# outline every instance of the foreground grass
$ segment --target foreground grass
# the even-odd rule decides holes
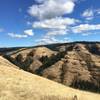
[[[15,68],[14,69],[12,64],[12,67],[10,67],[6,66],[10,63],[6,62],[7,63],[8,63],[7,65],[3,64],[0,64],[0,100],[100,100],[100,96],[99,94],[95,94],[87,92],[85,92],[73,89],[54,82],[38,76],[23,71]],[[0,58],[0,62],[2,61]]]

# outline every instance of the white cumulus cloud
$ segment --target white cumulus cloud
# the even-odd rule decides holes
[[[96,10],[97,14],[99,14],[100,16],[100,9],[98,9]]]
[[[88,9],[84,11],[82,15],[84,17],[88,20],[89,20],[93,19],[94,15],[94,11],[92,9]]]
[[[47,19],[42,21],[38,21],[33,23],[33,28],[42,28],[55,29],[67,29],[65,28],[69,25],[72,25],[79,22],[80,21],[72,18],[70,18],[56,17],[57,18]]]
[[[68,33],[66,31],[68,30],[52,30],[48,32],[47,32],[46,36],[54,36],[65,35]]]
[[[96,30],[100,30],[100,24],[95,24],[97,25],[91,24],[81,24],[81,25],[73,27],[73,29],[72,29],[74,33],[81,33],[85,34],[82,32],[86,32]]]
[[[99,15],[100,15],[100,9],[89,9],[91,8],[87,9],[82,13],[82,17],[83,17],[87,20],[91,20],[95,18]]]
[[[59,43],[63,43],[68,41],[68,37],[67,39],[60,40],[56,38],[59,36],[66,35],[67,34],[67,30],[66,29],[64,30],[59,29],[57,30],[53,29],[55,30],[51,30],[46,33],[41,39],[40,39],[36,41],[40,44],[46,44]]]
[[[27,38],[27,35],[23,34],[10,33],[8,33],[9,36],[13,38]]]
[[[23,34],[17,34],[12,32],[7,34],[9,35],[9,36],[13,38],[27,38],[29,36],[33,36],[34,34],[32,30],[30,29],[26,30],[25,29]]]
[[[41,45],[45,44],[49,44],[56,43],[59,41],[55,38],[53,37],[47,37],[37,40],[36,41],[37,43]]]
[[[29,30],[24,30],[24,34],[25,34],[29,36],[33,36],[34,34],[32,29],[27,29]]]
[[[65,14],[68,14],[73,12],[75,4],[73,0],[37,0],[37,2],[42,2],[38,5],[31,5],[33,6],[29,7],[28,12],[30,15],[39,19],[48,19],[56,17],[61,16]]]
[[[69,42],[71,40],[69,38],[65,38],[62,40],[58,39],[54,37],[45,37],[43,38],[35,41],[40,45],[50,44],[57,43],[62,43]]]

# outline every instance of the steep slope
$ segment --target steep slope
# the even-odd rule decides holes
[[[64,86],[60,84],[54,82],[38,76],[31,74],[27,72],[22,71],[24,70],[19,70],[13,67],[15,66],[11,65],[8,65],[11,67],[7,67],[9,66],[4,64],[1,65],[0,63],[0,100],[96,100],[100,100],[100,96],[99,94],[95,94],[72,89]],[[5,61],[5,59],[1,57],[0,58],[0,62],[4,63],[2,61],[2,60]]]
[[[77,42],[73,43],[48,45],[44,47],[43,46],[35,48],[27,49],[26,48],[27,53],[23,50],[13,54],[7,55],[6,58],[10,60],[13,63],[26,71],[28,71],[52,80],[63,84],[67,86],[71,86],[72,87],[95,92],[100,92],[100,43],[98,42]]]
[[[19,69],[18,66],[15,65],[10,62],[6,59],[4,59],[1,55],[0,58],[0,66],[2,66],[13,67]]]
[[[96,92],[100,92],[100,56],[98,55],[93,54],[90,52],[88,50],[85,46],[86,45],[79,44],[75,44],[77,45],[74,45],[72,50],[71,51],[67,51],[67,53],[63,56],[65,57],[51,66],[47,68],[41,72],[43,76],[55,81],[62,83],[68,86],[74,87],[75,88],[79,88],[84,90],[88,90]]]

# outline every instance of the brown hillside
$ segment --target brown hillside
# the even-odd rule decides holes
[[[50,45],[43,47],[38,47],[34,49],[34,48],[29,51],[29,49],[27,49],[28,53],[22,53],[23,51],[13,54],[11,54],[5,57],[15,64],[26,71],[40,75],[47,78],[63,84],[67,86],[71,86],[72,87],[95,92],[100,92],[100,43],[95,43],[97,42],[92,43],[82,42],[78,43],[60,44]],[[26,57],[23,56],[27,55],[26,56]]]
[[[8,61],[1,57],[0,58],[0,63],[2,62],[2,64],[0,64],[0,96],[0,100],[100,100],[100,96],[99,94],[95,94],[87,92],[85,92],[69,88],[57,83],[46,79],[29,73],[22,70],[17,70],[19,69],[14,68],[14,65],[11,65]],[[5,61],[7,61],[7,65],[6,66]],[[9,68],[8,66],[9,64]]]

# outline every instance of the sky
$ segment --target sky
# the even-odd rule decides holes
[[[100,41],[100,0],[0,0],[0,47],[7,47],[26,46],[33,46],[43,44],[62,43],[68,42],[79,41]]]

